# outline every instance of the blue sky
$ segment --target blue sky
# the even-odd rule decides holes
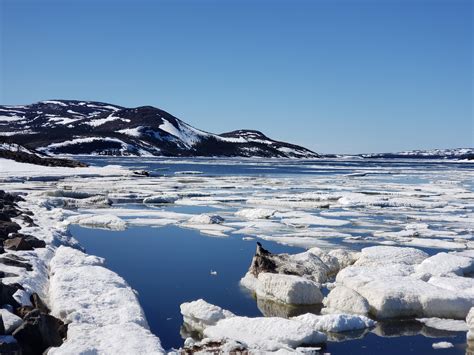
[[[90,0],[1,0],[0,104],[24,104],[52,98],[97,100],[128,106],[153,105],[166,110],[196,127],[217,133],[243,128],[260,129],[271,137],[303,145],[322,153],[337,152],[349,153],[474,146],[473,118],[472,25],[473,9],[471,0],[202,0],[134,1]]]

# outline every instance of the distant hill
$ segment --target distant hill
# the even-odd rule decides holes
[[[195,128],[159,108],[148,106],[130,108],[99,102],[67,100],[50,100],[23,106],[0,106],[0,138],[5,142],[17,143],[27,148],[50,154],[88,154],[111,155],[160,156],[201,156],[302,158],[318,158],[318,154],[300,146],[274,140],[257,131],[251,130],[239,130],[222,134],[213,134]]]
[[[405,158],[440,159],[467,159],[471,160],[474,159],[474,148],[455,148],[451,149],[443,149],[421,150],[416,150],[406,151],[394,153],[384,153],[362,154],[361,156],[365,158]]]

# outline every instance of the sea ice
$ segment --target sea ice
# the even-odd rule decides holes
[[[207,327],[215,324],[220,320],[227,318],[234,317],[235,315],[229,311],[223,309],[217,306],[210,304],[202,299],[200,299],[195,301],[183,303],[180,306],[181,313],[183,316],[184,322],[190,326],[194,329],[199,331],[203,331]]]
[[[216,340],[221,340],[226,341],[233,340],[244,344],[247,348],[259,351],[274,351],[283,349],[290,350],[302,345],[316,345],[325,341],[327,337],[322,333],[317,331],[307,324],[293,320],[273,317],[262,317],[252,318],[237,316],[221,320],[216,325],[204,328],[204,336]]]
[[[96,228],[101,228],[115,230],[122,230],[126,229],[126,222],[119,217],[112,215],[107,214],[99,215],[83,214],[72,216],[65,221],[70,224],[78,224],[85,227]]]
[[[296,305],[316,304],[322,302],[323,296],[319,288],[319,284],[299,276],[270,273],[260,273],[258,276],[258,280],[256,290],[257,297],[270,299],[276,301]]]
[[[257,208],[253,209],[243,209],[236,212],[235,215],[239,217],[244,218],[251,220],[260,219],[267,219],[273,216],[276,212],[275,210],[269,209],[260,208]]]
[[[368,328],[372,327],[377,323],[371,319],[361,315],[341,314],[336,314],[316,315],[311,313],[307,313],[293,318],[291,319],[310,325],[314,329],[324,332],[343,332]]]

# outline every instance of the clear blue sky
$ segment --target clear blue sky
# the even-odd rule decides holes
[[[153,105],[166,110],[196,127],[217,133],[242,128],[259,129],[272,137],[304,145],[319,152],[346,152],[395,151],[407,149],[474,146],[473,119],[473,6],[470,0],[228,0],[110,1],[104,0],[1,0],[0,104],[24,104],[52,98],[97,100],[128,106]]]

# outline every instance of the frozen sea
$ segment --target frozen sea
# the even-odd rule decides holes
[[[165,349],[178,348],[189,334],[183,328],[179,307],[181,303],[201,298],[239,315],[251,316],[292,315],[309,311],[317,313],[319,309],[289,309],[256,299],[238,284],[248,268],[258,240],[273,253],[298,253],[309,247],[359,249],[374,245],[396,245],[417,247],[431,254],[473,248],[474,210],[474,164],[466,162],[423,160],[369,160],[355,159],[291,160],[124,158],[84,157],[80,159],[96,166],[117,165],[150,171],[151,178],[121,179],[108,177],[70,178],[61,182],[59,188],[84,191],[92,194],[106,191],[114,203],[112,207],[88,206],[80,209],[81,214],[116,215],[128,223],[126,230],[110,230],[71,225],[70,231],[88,253],[104,257],[108,267],[123,277],[137,291],[152,331],[159,336]],[[459,354],[466,352],[466,333],[430,328],[414,320],[378,322],[377,328],[362,332],[341,334],[329,342],[325,351],[334,354],[399,354],[403,353],[424,354],[432,353]],[[220,224],[189,223],[189,218],[201,214],[220,215],[225,221]],[[251,211],[257,209],[265,210],[268,218],[254,218],[251,213],[238,214],[243,210]],[[448,341],[455,346],[448,349],[433,350],[432,343]],[[146,197],[150,203],[141,203]]]

